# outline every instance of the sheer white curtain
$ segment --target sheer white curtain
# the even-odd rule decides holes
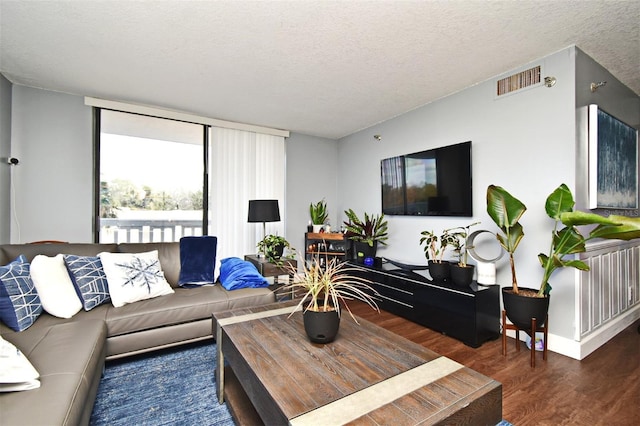
[[[245,254],[257,253],[256,243],[263,238],[262,224],[247,222],[248,208],[248,201],[252,199],[277,199],[279,203],[281,222],[266,223],[266,234],[284,235],[285,155],[284,137],[230,129],[210,127],[209,139],[209,235],[218,236],[218,247],[217,256],[218,260],[232,256],[243,258]]]

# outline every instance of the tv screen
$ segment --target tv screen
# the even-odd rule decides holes
[[[471,141],[381,160],[382,209],[383,213],[389,215],[444,216],[472,216],[471,153]]]

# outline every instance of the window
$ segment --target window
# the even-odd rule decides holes
[[[282,221],[267,224],[267,233],[284,235],[286,215],[285,207],[285,148],[283,131],[261,133],[261,129],[246,125],[238,125],[242,130],[229,126],[229,122],[199,124],[170,119],[97,108],[95,206],[97,241],[106,243],[179,241],[182,236],[213,235],[218,236],[218,259],[234,256],[239,257],[256,252],[256,244],[262,237],[262,227],[247,222],[248,201],[252,199],[278,199]]]
[[[98,229],[99,241],[103,243],[178,241],[182,236],[203,234],[204,200],[203,184],[204,180],[204,125],[107,110],[100,110],[99,157],[99,197],[98,204],[99,218]]]

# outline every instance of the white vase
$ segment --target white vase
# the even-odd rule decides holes
[[[315,233],[319,233],[321,230],[323,226],[322,224],[313,224],[313,232]]]

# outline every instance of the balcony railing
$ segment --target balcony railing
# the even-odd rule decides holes
[[[143,220],[121,219],[112,219],[100,218],[100,243],[134,243],[157,242],[176,242],[185,236],[202,236],[202,220]]]

